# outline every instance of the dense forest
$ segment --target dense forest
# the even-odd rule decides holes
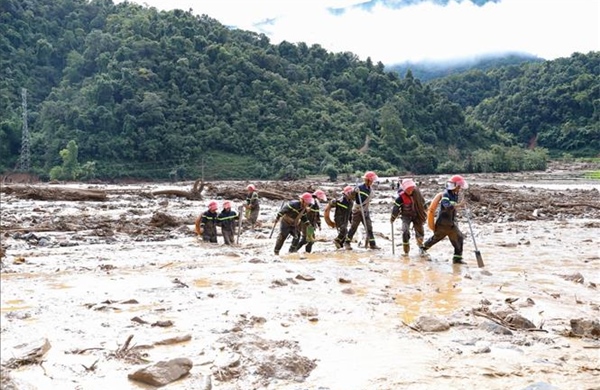
[[[548,155],[597,156],[600,149],[600,53],[592,52],[552,61],[535,61],[467,72],[425,82],[415,77],[409,68],[403,75],[386,69],[382,63],[369,58],[362,62],[351,52],[331,53],[319,45],[284,42],[273,45],[265,35],[229,28],[207,16],[180,10],[166,12],[125,2],[116,5],[110,0],[0,0],[0,173],[20,167],[45,178],[87,180],[132,177],[149,179],[182,178],[269,178],[292,179],[314,174],[325,174],[329,177],[371,169],[382,175],[544,169]],[[23,167],[23,149],[29,150],[30,161]],[[31,136],[23,143],[24,121]],[[27,91],[24,111],[22,89]]]

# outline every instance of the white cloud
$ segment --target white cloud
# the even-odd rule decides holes
[[[139,3],[166,10],[177,8],[185,10],[191,9],[197,14],[205,14],[226,25],[264,33],[276,44],[282,41],[316,43],[331,51],[351,51],[364,60],[368,57],[386,64],[427,59],[436,60],[468,57],[498,52],[525,52],[547,59],[570,56],[574,52],[600,51],[600,0],[503,0],[497,3],[490,2],[483,6],[476,6],[471,1],[451,2],[446,6],[439,6],[427,1],[397,9],[389,8],[379,3],[367,10],[356,5],[365,2],[357,0],[134,0]],[[332,14],[327,8],[346,9],[341,15]],[[260,23],[272,19],[271,25]]]

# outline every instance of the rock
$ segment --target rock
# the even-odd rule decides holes
[[[578,272],[579,273],[577,273],[570,275],[560,275],[562,278],[568,281],[574,281],[572,282],[583,284],[584,282],[584,278],[582,274]]]
[[[168,361],[161,361],[155,364],[136,371],[128,375],[128,379],[156,386],[164,386],[187,375],[193,366],[193,362],[189,359],[185,358],[176,358]]]
[[[600,322],[596,320],[575,319],[571,319],[570,322],[571,327],[571,331],[574,335],[586,337],[596,338],[600,338]]]
[[[479,329],[485,330],[492,333],[504,335],[512,335],[513,333],[511,330],[505,327],[490,321],[485,321],[479,325]]]
[[[515,327],[521,329],[533,329],[537,328],[533,322],[524,317],[517,313],[511,313],[504,318],[505,321]]]
[[[315,278],[309,275],[304,275],[300,274],[296,276],[296,279],[300,280],[309,281],[314,281],[315,279]]]
[[[420,316],[415,322],[415,326],[419,329],[424,332],[439,332],[448,330],[450,327],[449,323],[445,319],[435,316]]]
[[[23,351],[17,359],[24,361],[29,360],[33,360],[42,358],[51,348],[50,341],[45,338],[16,346],[15,349]]]

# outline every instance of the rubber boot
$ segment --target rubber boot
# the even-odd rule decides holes
[[[308,244],[307,242],[305,249],[306,253],[311,253],[312,251],[312,247],[314,243],[315,242],[309,242]]]
[[[454,264],[466,264],[466,262],[464,262],[461,255],[453,255],[452,262]]]
[[[342,247],[342,245],[338,239],[337,238],[333,240],[334,244],[336,248],[337,249],[341,249]]]
[[[373,241],[374,242],[370,242],[369,249],[374,250],[379,250],[382,248],[378,246],[377,246],[375,242]]]

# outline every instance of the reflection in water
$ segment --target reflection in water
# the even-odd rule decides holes
[[[193,286],[201,288],[205,287],[220,286],[229,289],[237,285],[237,284],[232,281],[214,280],[215,279],[205,278],[199,278],[201,279],[197,279],[193,280]]]
[[[400,270],[399,274],[393,276],[394,281],[400,283],[402,292],[395,296],[395,302],[403,308],[402,317],[406,323],[410,323],[422,314],[427,314],[448,315],[455,311],[460,303],[458,297],[461,289],[456,286],[460,279],[460,266],[453,267],[452,274],[441,273],[440,270],[429,267],[414,266]]]
[[[33,307],[30,305],[24,305],[25,301],[20,299],[11,299],[13,300],[8,300],[4,302],[2,302],[2,304],[0,308],[0,312],[5,313],[23,310],[27,310]]]

